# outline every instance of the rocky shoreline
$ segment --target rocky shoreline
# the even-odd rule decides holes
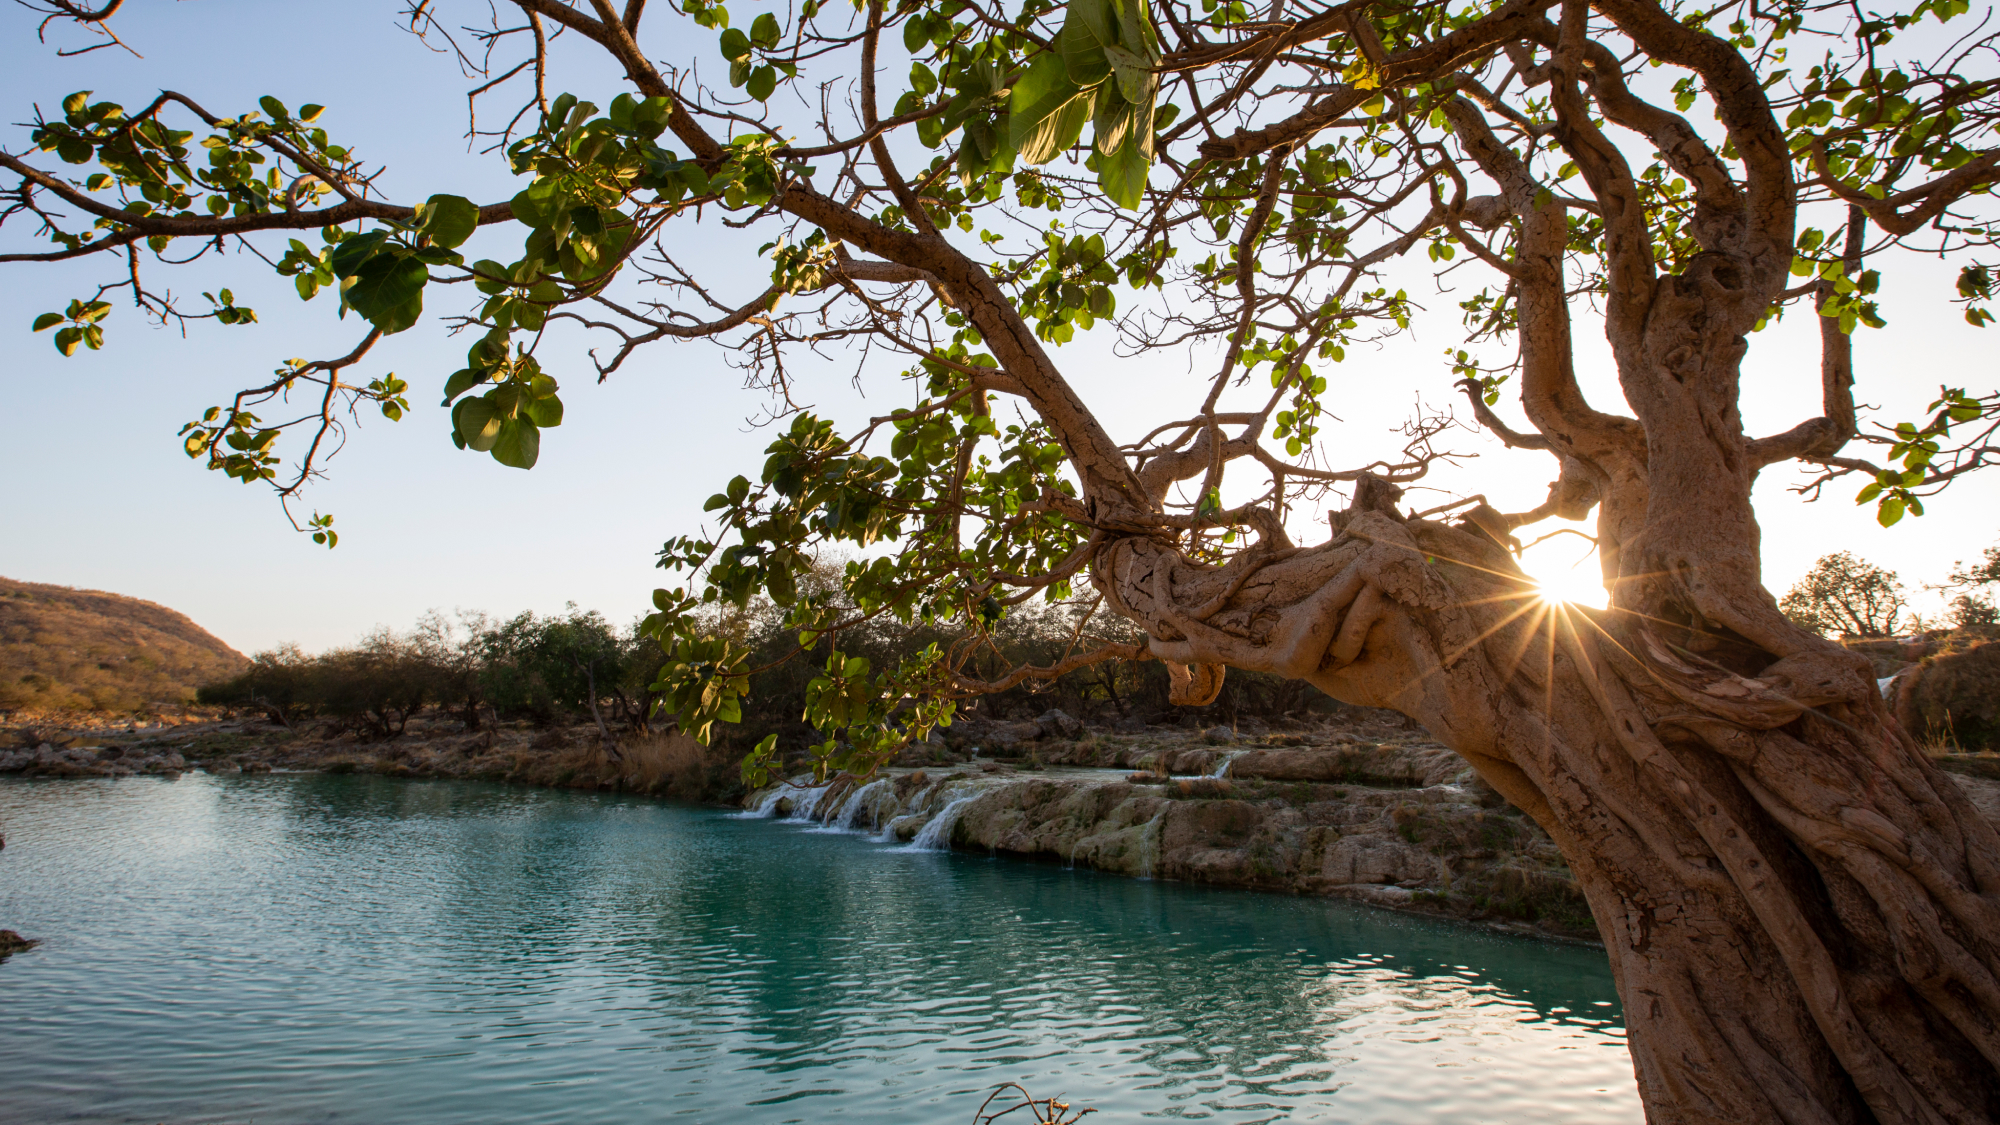
[[[1175,880],[1275,893],[1335,897],[1545,937],[1596,943],[1591,914],[1552,841],[1441,747],[1343,741],[1327,746],[1252,746],[1224,751],[1182,735],[1156,733],[1124,742],[1100,738],[1042,748],[1045,764],[1012,765],[983,758],[957,769],[901,769],[881,777],[812,784],[809,775],[750,794],[744,805],[763,815],[794,818],[934,849],[954,848],[1078,865],[1130,877]]]
[[[732,758],[673,735],[627,738],[608,754],[593,727],[550,729],[493,725],[474,732],[443,718],[416,719],[401,738],[378,743],[292,731],[238,715],[191,715],[147,725],[42,726],[13,732],[17,749],[0,750],[0,773],[34,777],[176,777],[195,768],[215,774],[304,771],[473,780],[637,793],[742,807],[752,814],[803,819],[921,847],[957,848],[1089,867],[1109,873],[1289,894],[1334,897],[1560,940],[1597,942],[1591,915],[1553,841],[1479,779],[1459,757],[1391,716],[1366,713],[1237,730],[1128,723],[1095,732],[1057,711],[1033,721],[962,722],[877,777],[814,783],[810,775],[745,793]],[[1938,759],[1986,815],[2000,820],[2000,756],[1950,755]]]

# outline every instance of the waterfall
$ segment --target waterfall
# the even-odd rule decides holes
[[[932,817],[917,834],[909,846],[911,850],[930,851],[949,851],[951,842],[951,834],[962,814],[964,806],[981,796],[981,791],[976,790],[954,798]]]
[[[765,793],[756,806],[730,815],[735,818],[744,819],[766,818],[776,816],[776,804],[785,794],[788,787],[787,783],[780,782]]]
[[[1225,778],[1228,774],[1229,769],[1234,760],[1243,751],[1230,751],[1223,754],[1221,761],[1208,776],[1217,779]]]
[[[1161,809],[1142,829],[1138,850],[1138,865],[1137,878],[1151,881],[1159,858],[1164,821],[1172,804],[1163,802]]]
[[[859,820],[864,813],[873,818],[873,810],[869,806],[877,794],[891,786],[889,778],[879,778],[851,792],[840,812],[837,822],[833,826],[843,831],[856,831]]]
[[[831,784],[806,788],[795,797],[790,816],[794,818],[808,821],[815,820],[818,806],[831,790]]]

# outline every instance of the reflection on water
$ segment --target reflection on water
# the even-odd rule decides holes
[[[1636,1122],[1641,1120],[1609,971],[1601,953],[1504,938],[1339,904],[1126,880],[1052,866],[923,852],[777,822],[635,800],[471,784],[318,776],[152,779],[0,782],[0,922],[47,942],[0,967],[0,1121],[513,1122],[959,1122],[985,1088],[1010,1079],[1096,1107],[1100,1123],[1186,1118],[1220,1122]]]

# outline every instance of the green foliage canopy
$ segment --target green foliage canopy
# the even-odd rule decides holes
[[[735,349],[784,405],[761,471],[734,477],[708,503],[714,530],[666,543],[660,565],[696,579],[654,595],[664,708],[693,733],[736,718],[758,667],[700,611],[764,595],[783,609],[802,651],[874,617],[951,625],[959,635],[886,669],[834,648],[810,694],[822,768],[864,768],[951,717],[952,700],[993,686],[965,674],[989,627],[1026,598],[1062,599],[1107,536],[1172,537],[1199,564],[1269,541],[1288,508],[1369,476],[1410,481],[1436,460],[1436,425],[1419,425],[1403,459],[1327,468],[1328,374],[1355,342],[1407,330],[1415,306],[1384,269],[1469,270],[1461,338],[1437,374],[1463,384],[1475,416],[1514,443],[1544,449],[1491,414],[1537,337],[1523,329],[1523,240],[1540,215],[1555,215],[1568,292],[1618,302],[1700,262],[1723,214],[1750,210],[1794,277],[1765,319],[1808,305],[1823,325],[1825,413],[1753,446],[1760,463],[1803,458],[1830,480],[1858,473],[1884,524],[1922,512],[1922,498],[1993,459],[2000,395],[1943,386],[1928,419],[1868,430],[1854,408],[1851,333],[1883,325],[1871,255],[1917,245],[1962,266],[1954,299],[1975,328],[1989,321],[1996,168],[1994,38],[1965,0],[1925,0],[1888,11],[1798,0],[1708,7],[1644,1],[1366,2],[1253,10],[1240,0],[907,0],[749,12],[702,0],[666,4],[509,0],[482,72],[482,97],[534,85],[494,141],[521,188],[483,205],[450,193],[402,204],[378,198],[354,150],[322,124],[334,111],[269,99],[225,117],[176,92],[134,109],[78,92],[32,126],[33,153],[0,156],[15,181],[6,218],[47,246],[0,254],[11,263],[102,256],[117,268],[100,289],[32,320],[66,354],[104,346],[115,295],[161,321],[255,322],[230,288],[187,310],[142,279],[181,250],[258,247],[306,302],[326,293],[365,333],[346,356],[291,360],[181,430],[188,456],[292,500],[314,475],[342,406],[406,415],[409,382],[345,377],[379,341],[448,306],[471,337],[463,368],[437,374],[454,444],[526,470],[564,417],[567,358],[544,354],[547,326],[568,319],[611,340],[600,380],[655,341],[713,338]],[[1223,356],[1206,401],[1129,446],[1114,442],[1062,378],[1050,350],[1113,321],[1133,348],[1212,344]],[[782,355],[847,339],[903,354],[914,403],[849,432],[788,398]],[[725,299],[664,251],[674,229],[717,220],[766,233],[763,291]],[[859,548],[836,599],[800,589],[800,576],[825,545]],[[1250,502],[1224,506],[1223,463],[1248,456],[1270,479]],[[1145,655],[1085,623],[1060,662]],[[518,250],[470,261],[460,247],[499,224],[518,234]],[[549,42],[580,39],[600,68],[559,73]],[[446,41],[445,4],[409,7],[410,32]],[[1262,408],[1219,410],[1224,390],[1269,381]],[[319,407],[296,420],[266,418],[290,393],[312,389]],[[666,38],[700,45],[666,70],[652,60]],[[727,87],[701,85],[688,63],[725,62]],[[993,396],[1019,398],[1024,421],[1003,423]],[[1191,503],[1169,503],[1165,487],[1198,477]],[[1854,441],[1882,446],[1884,464],[1842,453]],[[331,547],[330,515],[300,525]],[[102,18],[58,2],[52,19]]]

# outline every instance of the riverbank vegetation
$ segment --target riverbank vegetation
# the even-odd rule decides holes
[[[577,721],[601,722],[605,735],[674,729],[655,715],[664,653],[637,622],[621,629],[600,613],[572,607],[561,614],[492,618],[482,614],[428,614],[407,631],[378,630],[352,645],[311,654],[291,645],[256,653],[241,673],[200,689],[201,704],[257,710],[284,729],[389,741],[405,734],[412,719],[428,710],[455,719],[467,732],[519,721],[545,730]],[[1342,710],[1341,705],[1305,682],[1255,672],[1232,678],[1209,704],[1190,709],[1170,705],[1171,681],[1161,664],[1093,664],[1051,679],[1025,679],[962,710],[961,719],[1030,719],[1054,708],[1092,723],[1170,721],[1203,728]],[[716,730],[716,745],[740,751],[774,735],[781,754],[799,753],[822,736],[805,720],[814,681],[837,646],[831,636],[802,647],[781,606],[757,596],[742,606],[713,608],[711,629],[749,653],[756,670],[740,723]],[[984,651],[970,655],[966,666],[996,675],[1015,665],[1056,665],[1091,632],[1131,639],[1132,628],[1118,620],[1088,620],[1087,605],[1030,603],[995,619]],[[877,617],[843,633],[837,645],[843,661],[859,658],[878,668],[893,668],[952,638],[941,628]],[[828,605],[840,606],[841,563],[813,567],[804,578],[824,589]]]

